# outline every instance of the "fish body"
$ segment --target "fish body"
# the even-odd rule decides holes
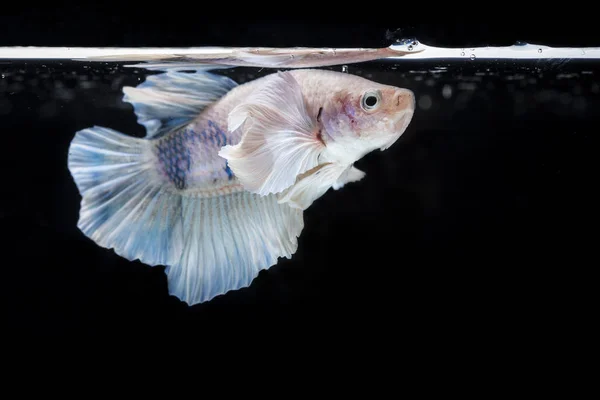
[[[249,285],[260,270],[274,265],[279,257],[291,257],[297,249],[297,240],[304,226],[303,212],[330,188],[338,189],[365,176],[352,164],[370,151],[390,147],[405,130],[414,113],[414,94],[409,90],[380,84],[353,75],[323,70],[304,69],[276,73],[239,85],[227,78],[202,69],[192,74],[174,71],[152,76],[140,86],[124,88],[125,100],[133,104],[138,120],[148,130],[145,138],[134,138],[107,128],[94,127],[80,131],[75,135],[69,151],[69,168],[82,195],[79,228],[96,243],[130,260],[138,259],[150,265],[165,265],[170,293],[191,305],[209,300],[218,295]]]

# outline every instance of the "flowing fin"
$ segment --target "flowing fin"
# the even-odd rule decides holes
[[[138,259],[151,265],[176,263],[182,250],[181,197],[167,189],[153,172],[154,168],[147,148],[149,141],[127,136],[113,130],[101,127],[94,127],[77,132],[70,146],[68,164],[71,173],[82,197],[78,227],[101,247],[112,248],[120,255],[130,260]]]
[[[313,202],[324,194],[331,187],[332,187],[344,172],[347,167],[336,163],[328,163],[320,165],[304,174],[299,176],[297,182],[278,196],[280,204],[287,204],[291,207],[303,210],[307,209]]]
[[[262,197],[246,192],[238,192],[233,194],[205,199],[183,197],[183,213],[185,242],[181,259],[178,264],[168,267],[167,271],[170,291],[189,304],[205,301],[228,291],[248,286],[261,270],[269,267],[277,262],[278,257],[290,258],[297,248],[297,239],[303,228],[302,212],[285,205],[279,205],[275,196]]]
[[[228,119],[228,129],[233,132],[237,129],[242,129],[241,141],[235,146],[227,145],[220,150],[219,155],[228,160],[229,166],[247,191],[263,195],[280,192],[294,184],[297,176],[318,165],[320,153],[326,148],[319,139],[316,120],[308,114],[300,86],[288,71],[273,76],[271,81],[254,96],[232,110]]]
[[[156,138],[176,127],[187,123],[196,117],[203,109],[217,100],[238,84],[228,77],[217,75],[209,72],[205,68],[197,67],[195,73],[188,73],[170,70],[164,73],[150,76],[143,83],[136,87],[123,87],[124,96],[123,100],[132,104],[140,124],[146,127],[146,138]]]
[[[338,190],[348,183],[355,182],[359,181],[365,177],[366,173],[360,170],[353,166],[347,168],[333,185],[333,190]]]
[[[119,255],[129,260],[138,259],[146,264],[166,266],[170,293],[191,305],[211,299],[217,295],[249,285],[260,270],[269,267],[277,262],[278,257],[290,257],[297,249],[297,239],[303,228],[303,213],[286,205],[279,205],[275,196],[260,197],[254,194],[240,192],[211,198],[202,197],[177,190],[158,174],[151,150],[152,142],[144,139],[133,138],[107,128],[94,127],[77,132],[70,146],[68,166],[82,197],[78,228],[100,246],[113,249]]]

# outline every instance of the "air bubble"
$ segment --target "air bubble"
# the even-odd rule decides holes
[[[538,50],[538,53],[542,53],[542,49],[540,47]]]
[[[463,52],[465,51],[461,52],[461,56],[465,56],[465,52]]]
[[[347,65],[343,65],[342,68],[342,72],[344,73],[348,73],[348,67]]]
[[[418,104],[421,109],[426,110],[430,109],[432,105],[432,100],[430,96],[428,95],[424,95],[419,98]]]
[[[412,51],[413,50],[413,46],[411,45],[409,45],[408,48],[409,51]]]
[[[470,58],[471,60],[475,60],[476,58],[475,54],[471,54]]]
[[[452,95],[452,88],[450,85],[446,84],[443,88],[442,90],[442,94],[445,99],[449,99]]]

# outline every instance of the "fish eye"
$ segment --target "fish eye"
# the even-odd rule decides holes
[[[369,91],[371,92],[367,92],[363,95],[361,103],[361,107],[365,110],[372,110],[378,107],[379,102],[380,104],[381,97],[378,91]]]

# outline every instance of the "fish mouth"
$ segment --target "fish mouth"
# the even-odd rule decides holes
[[[387,142],[380,148],[382,151],[387,149],[393,145],[401,136],[405,131],[412,119],[414,112],[414,106],[413,108],[409,108],[401,112],[392,124],[392,134],[389,141]]]

